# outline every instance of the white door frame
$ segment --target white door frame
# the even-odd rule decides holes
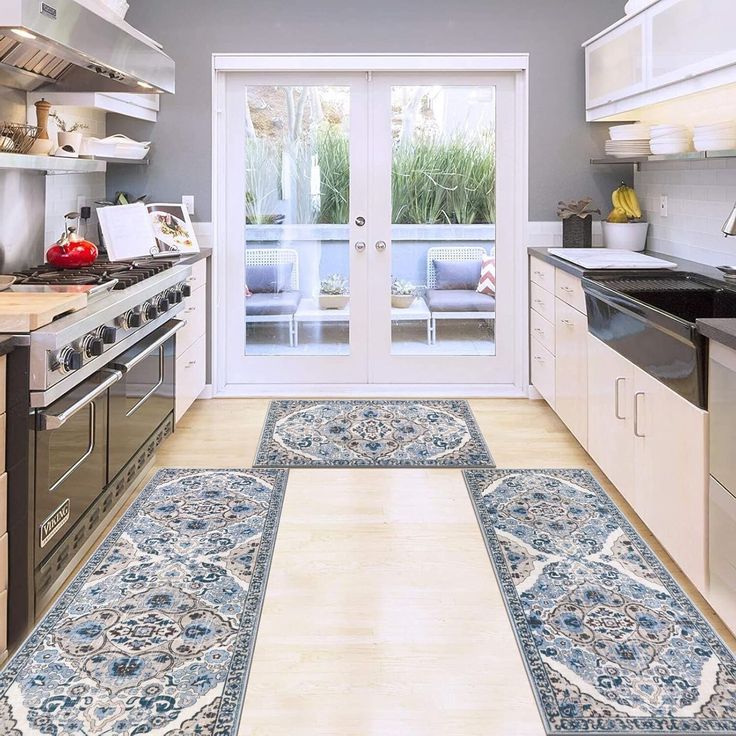
[[[222,196],[226,158],[232,155],[225,133],[226,77],[231,72],[334,72],[365,71],[514,72],[516,118],[519,127],[515,142],[515,177],[513,217],[514,246],[514,321],[515,347],[513,384],[339,384],[332,383],[247,385],[226,383],[224,342],[227,314],[217,297],[213,299],[212,370],[215,396],[402,396],[522,397],[528,395],[528,342],[524,338],[528,329],[528,300],[526,238],[528,215],[528,54],[277,54],[213,54],[212,182],[213,242],[213,295],[223,293],[227,278],[224,254],[227,218],[226,197]]]

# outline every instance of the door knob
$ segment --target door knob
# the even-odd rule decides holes
[[[357,242],[356,242],[354,246],[355,250],[359,252],[363,252],[366,248],[366,243],[361,241]]]
[[[386,241],[382,241],[380,240],[375,243],[375,247],[377,251],[385,251],[387,247]]]

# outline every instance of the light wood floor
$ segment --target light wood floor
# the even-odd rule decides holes
[[[322,736],[451,735],[541,735],[544,731],[460,472],[455,470],[343,470],[291,470],[245,703],[241,736],[313,734]],[[590,468],[624,510],[625,503],[545,403],[522,400],[479,400],[470,402],[499,467],[581,467]],[[247,467],[253,460],[268,402],[259,400],[198,401],[181,422],[176,433],[158,453],[156,466]],[[630,511],[630,517],[698,604],[710,611]],[[709,616],[733,647],[734,641],[710,612]]]

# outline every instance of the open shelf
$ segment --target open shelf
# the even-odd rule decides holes
[[[654,155],[622,158],[606,156],[591,159],[590,163],[594,165],[629,164],[636,164],[652,162],[675,161],[697,161],[713,159],[736,158],[736,150],[726,150],[722,151],[692,152],[679,154],[665,155]]]
[[[0,169],[6,170],[11,169],[55,173],[97,173],[106,171],[106,161],[99,160],[75,158],[68,158],[49,156],[0,152]]]
[[[134,159],[116,158],[100,157],[96,157],[83,159],[83,160],[98,162],[103,162],[109,165],[115,164],[128,165],[141,165],[145,166],[149,165],[149,158],[141,159]]]

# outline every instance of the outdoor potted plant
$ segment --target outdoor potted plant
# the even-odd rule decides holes
[[[81,122],[76,122],[69,124],[55,111],[51,111],[50,116],[56,123],[58,127],[57,140],[58,138],[58,147],[64,151],[67,155],[78,156],[81,150],[82,144],[82,135],[81,131],[88,129],[88,125]]]
[[[635,251],[643,251],[646,246],[646,240],[649,226],[647,222],[641,221],[642,213],[636,193],[634,189],[622,183],[612,194],[613,209],[602,224],[603,232],[603,243],[605,247]]]
[[[599,209],[592,208],[592,198],[587,197],[581,200],[567,202],[559,201],[557,213],[562,220],[563,226],[563,247],[592,247],[592,214],[601,214]]]
[[[391,286],[391,301],[392,307],[405,309],[410,307],[415,302],[417,287],[408,280],[394,279]]]
[[[349,304],[349,289],[348,280],[340,274],[332,274],[321,281],[320,285],[319,304],[319,308],[323,310],[334,309],[343,309]]]

